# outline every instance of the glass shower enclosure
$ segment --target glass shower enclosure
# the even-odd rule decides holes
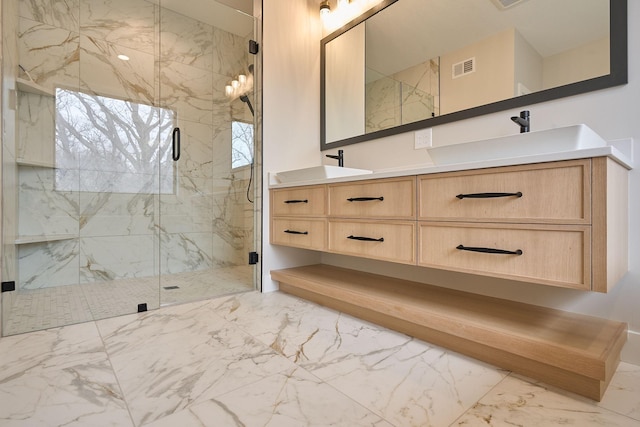
[[[2,332],[7,335],[159,308],[163,305],[203,299],[231,293],[256,289],[259,276],[255,265],[248,265],[248,253],[259,249],[259,203],[254,203],[260,187],[254,167],[258,141],[254,118],[255,70],[259,65],[258,56],[248,52],[249,40],[255,40],[257,23],[253,17],[211,0],[186,1],[162,0],[75,0],[63,2],[48,0],[3,0],[3,94],[2,241]]]

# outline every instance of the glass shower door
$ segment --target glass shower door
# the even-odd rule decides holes
[[[254,18],[211,0],[202,11],[187,10],[172,2],[170,9],[160,2],[159,25],[160,52],[159,71],[160,106],[174,114],[174,128],[167,144],[173,148],[162,159],[173,159],[171,168],[161,168],[159,199],[160,279],[160,293],[161,305],[195,300],[254,289],[253,267],[248,265],[248,252],[254,249],[254,207],[248,196],[253,190],[250,181],[252,162],[233,168],[232,161],[234,141],[232,129],[234,122],[241,122],[253,129],[253,117],[239,96],[252,97],[252,57],[247,48],[254,31]],[[225,93],[225,87],[235,80],[236,94]]]

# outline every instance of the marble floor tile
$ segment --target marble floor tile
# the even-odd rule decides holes
[[[601,403],[504,371],[355,318],[286,294],[249,292],[210,300],[161,307],[157,310],[8,337],[0,338],[0,426],[23,427],[84,426],[145,427],[250,426],[395,426],[550,426],[554,425],[640,427],[640,367],[621,362]]]
[[[260,381],[198,404],[187,410],[148,425],[148,427],[170,427],[179,425],[204,426],[270,426],[274,427],[335,426],[353,427],[362,426],[393,426],[381,418],[300,368],[294,368],[285,372],[271,376]]]
[[[455,422],[451,426],[545,426],[568,425],[584,427],[598,426],[625,427],[640,427],[640,421],[603,408],[593,401],[543,384],[531,382],[532,380],[512,374],[505,379]],[[636,393],[636,403],[639,398]]]
[[[220,300],[216,308],[227,319],[334,387],[382,417],[399,426],[448,425],[503,379],[507,372],[411,338],[407,336],[288,295],[276,293],[264,295],[243,294]]]
[[[55,426],[133,426],[127,407],[94,323],[77,325],[0,339],[0,426],[46,427]]]
[[[198,403],[291,368],[292,363],[238,328],[215,314],[212,302],[198,302],[167,307],[157,311],[104,320],[97,322],[108,353],[136,425],[151,422]]]
[[[609,386],[599,406],[632,418],[636,420],[640,420],[640,366],[622,362],[615,373]]]

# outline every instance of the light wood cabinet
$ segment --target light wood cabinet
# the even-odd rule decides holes
[[[548,163],[480,170],[423,175],[419,177],[419,212],[418,216],[420,220],[456,220],[480,222],[508,222],[589,224],[591,217],[591,161],[587,159],[557,163]]]
[[[385,219],[415,219],[416,212],[415,208],[416,204],[415,193],[416,177],[404,177],[402,178],[373,180],[353,183],[333,184],[328,186],[329,200],[329,217],[362,218]]]
[[[327,250],[327,239],[326,218],[327,208],[326,185],[320,185],[270,190],[271,227],[270,232],[270,243],[274,244],[321,251]]]
[[[416,231],[416,225],[414,221],[381,221],[329,220],[328,224],[329,232],[328,248],[330,252],[381,260],[415,265],[416,261],[415,241]]]
[[[590,228],[586,226],[530,225],[514,224],[510,225],[442,222],[421,222],[419,226],[419,265],[475,274],[489,275],[495,277],[587,290],[591,288],[590,266],[591,268]]]
[[[628,174],[626,169],[607,157],[587,159],[369,180],[271,190],[271,243],[394,262],[577,289],[606,292],[627,272],[628,222]]]

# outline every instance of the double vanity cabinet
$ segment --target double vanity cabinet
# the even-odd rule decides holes
[[[466,273],[458,278],[465,281],[476,275],[589,291],[606,292],[627,272],[627,168],[605,155],[508,165],[496,164],[474,168],[434,167],[403,174],[380,174],[274,186],[270,190],[271,220],[270,240],[273,244]],[[328,265],[319,264],[270,271],[272,279],[278,281],[280,291],[295,295],[596,400],[601,399],[616,369],[627,334],[626,323],[599,318]]]
[[[627,272],[627,169],[607,157],[592,158],[481,169],[348,181],[271,189],[271,243],[307,249],[533,283],[600,292],[606,292]]]

